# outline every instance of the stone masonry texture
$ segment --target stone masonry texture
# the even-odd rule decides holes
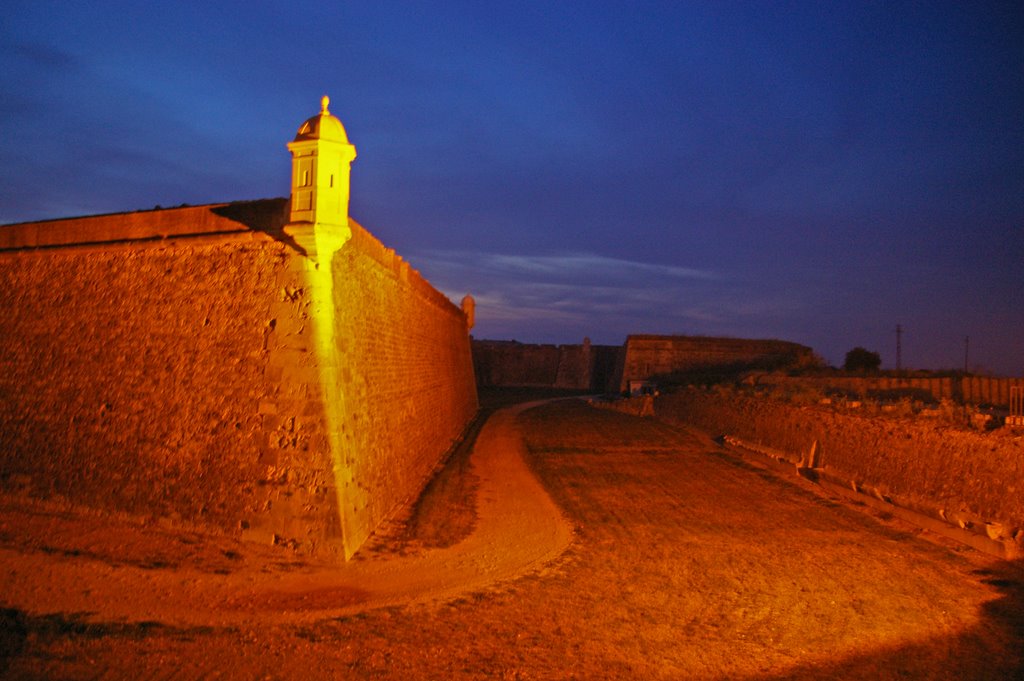
[[[409,265],[360,227],[353,225],[353,238],[334,258],[335,316],[342,359],[341,382],[346,405],[342,426],[347,463],[358,489],[345,492],[343,515],[359,521],[353,527],[353,541],[358,544],[380,521],[419,493],[443,454],[457,442],[478,409],[468,330],[463,312],[426,283]]]
[[[476,412],[476,397],[466,324],[462,312],[356,224],[356,237],[334,257],[337,374],[343,378],[344,413],[332,414],[349,437],[348,461],[337,462],[328,438],[328,402],[324,399],[322,361],[314,350],[307,257],[280,229],[283,201],[179,209],[85,221],[66,220],[54,225],[60,238],[47,244],[47,223],[0,227],[4,238],[0,258],[0,485],[7,492],[155,520],[192,525],[257,541],[288,544],[303,550],[354,550],[381,520],[414,497]],[[346,466],[349,489],[337,489],[337,466]],[[342,519],[358,531],[342,546]]]
[[[617,390],[611,383],[623,349],[618,346],[592,345],[586,340],[580,345],[525,344],[514,341],[474,340],[472,342],[472,353],[478,384],[482,386],[517,387],[543,387],[608,392]]]

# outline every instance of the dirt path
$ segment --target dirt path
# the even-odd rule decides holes
[[[144,533],[132,564],[110,564],[111,525],[97,524],[87,537],[52,536],[32,550],[12,545],[15,528],[7,526],[0,569],[6,613],[6,671],[8,678],[535,679],[1024,679],[1024,575],[1020,567],[940,540],[926,540],[918,530],[747,463],[693,432],[575,402],[557,402],[494,419],[481,435],[479,454],[509,439],[506,428],[518,428],[526,443],[525,460],[551,498],[520,487],[521,472],[508,454],[477,462],[481,527],[454,550],[383,561],[374,569],[353,564],[352,581],[327,576],[325,566],[283,561],[279,553],[227,555],[236,549],[176,533]],[[78,593],[70,582],[49,597],[44,593],[52,575],[73,575],[88,564],[97,574],[76,588],[105,588],[103,600]],[[570,540],[565,525],[532,526],[563,516],[574,530],[571,545],[543,569],[535,569],[554,554],[530,548],[555,535],[551,549]],[[440,556],[445,578],[429,587],[415,572],[422,559]],[[121,599],[145,604],[153,610],[96,606],[129,586]],[[158,602],[176,598],[202,611],[194,615]],[[130,573],[134,579],[109,588],[97,583],[103,570],[112,581]],[[389,579],[405,585],[401,594],[385,595]],[[501,567],[510,556],[524,559],[507,574]],[[222,590],[196,583],[220,578],[225,579]],[[488,531],[483,520],[490,516],[502,524]],[[46,536],[19,528],[20,536]],[[164,589],[152,596],[137,589]]]
[[[100,621],[157,622],[171,626],[226,626],[253,620],[295,623],[339,616],[395,604],[445,599],[517,576],[558,556],[571,542],[572,530],[523,459],[523,443],[515,424],[517,414],[530,404],[502,409],[490,417],[478,436],[471,457],[479,483],[476,526],[470,537],[450,548],[421,550],[410,556],[369,558],[339,565],[297,561],[282,564],[280,553],[275,556],[278,569],[219,569],[197,564],[167,571],[168,561],[150,557],[151,543],[127,526],[117,533],[95,528],[95,519],[64,515],[36,514],[28,518],[9,508],[1,531],[12,545],[0,549],[0,591],[5,606],[33,615],[58,612],[89,613],[89,619]],[[34,523],[34,536],[50,536],[50,543],[35,548],[16,541]],[[251,546],[239,545],[220,553],[252,552]]]

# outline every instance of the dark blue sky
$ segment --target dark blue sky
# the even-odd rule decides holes
[[[677,333],[781,338],[809,344],[834,365],[856,344],[880,352],[885,366],[895,366],[895,326],[903,325],[903,365],[922,368],[963,367],[965,336],[969,336],[972,369],[1024,376],[1024,4],[1007,3],[729,2],[441,2],[223,3],[7,2],[0,35],[0,223],[164,206],[280,196],[288,192],[290,160],[284,145],[326,92],[359,152],[353,168],[352,215],[455,299],[470,291],[478,300],[477,336],[528,341],[621,343],[627,333]]]

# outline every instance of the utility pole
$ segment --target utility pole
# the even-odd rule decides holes
[[[965,339],[964,368],[964,374],[966,375],[968,372],[969,344],[969,336],[966,336]]]
[[[896,324],[896,368],[897,372],[901,371],[901,340],[902,328],[900,324]]]

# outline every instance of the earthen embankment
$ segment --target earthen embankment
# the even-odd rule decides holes
[[[789,454],[794,464],[807,457],[813,444],[817,443],[817,464],[831,477],[891,500],[953,521],[958,516],[979,518],[999,526],[1002,539],[1011,539],[1024,524],[1024,503],[1019,486],[1024,477],[1024,437],[1006,429],[984,432],[959,429],[922,419],[859,415],[822,405],[795,405],[765,395],[737,389],[719,387],[711,389],[688,388],[653,399],[654,413],[660,419],[693,425],[713,435],[730,435]]]
[[[953,400],[962,404],[984,405],[1000,408],[1009,407],[1013,390],[1024,391],[1024,379],[986,376],[941,376],[924,375],[920,376],[886,375],[876,376],[796,376],[765,375],[757,377],[758,385],[800,389],[812,389],[837,392],[852,396],[856,399],[868,399],[892,397],[909,397],[925,401],[938,402],[942,400]]]

